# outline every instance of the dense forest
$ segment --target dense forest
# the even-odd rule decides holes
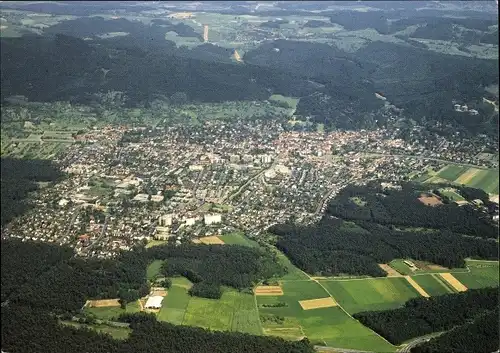
[[[499,322],[499,309],[498,308],[476,318],[472,322],[468,322],[453,329],[436,338],[415,347],[410,351],[413,353],[466,353],[470,352],[481,353],[489,353],[497,351],[500,348],[499,343],[499,332],[498,328]]]
[[[474,238],[468,238],[446,230],[435,230],[423,231],[407,229],[399,230],[391,226],[388,227],[367,221],[347,222],[337,219],[333,219],[327,216],[315,225],[303,226],[291,224],[281,224],[270,227],[269,231],[277,236],[276,246],[287,255],[295,265],[308,273],[329,276],[342,274],[379,276],[386,276],[386,273],[376,264],[389,262],[396,258],[410,258],[431,262],[452,268],[465,266],[464,259],[468,257],[476,257],[488,259],[496,259],[498,253],[497,244],[492,241]]]
[[[231,53],[225,50],[219,55],[214,49],[207,52],[207,60],[183,56],[188,49],[165,49],[169,42],[164,40],[164,47],[156,45],[144,49],[131,44],[127,38],[126,45],[119,44],[119,39],[107,42],[103,40],[98,44],[92,44],[81,39],[59,34],[53,38],[32,35],[19,38],[1,38],[1,61],[2,99],[15,94],[25,95],[31,101],[71,100],[82,103],[88,103],[94,93],[111,90],[124,92],[128,98],[126,104],[134,106],[148,102],[157,94],[168,95],[183,92],[191,102],[201,101],[212,102],[247,100],[265,100],[274,92],[290,96],[304,96],[314,91],[314,84],[289,73],[251,65],[243,65],[214,61],[214,55],[226,57]],[[206,51],[199,49],[192,56]],[[109,70],[105,76],[102,69]]]
[[[113,339],[108,335],[98,333],[94,330],[60,325],[55,317],[46,311],[29,307],[15,306],[10,304],[2,308],[1,323],[1,329],[2,349],[10,353],[104,353],[127,353],[131,352],[142,353],[196,353],[200,352],[229,353],[239,352],[244,353],[313,353],[314,349],[307,339],[297,342],[289,342],[280,338],[257,336],[232,332],[212,332],[204,329],[184,326],[175,326],[170,324],[157,322],[154,316],[149,318],[145,315],[136,315],[128,318],[133,330],[129,337],[124,340]]]
[[[412,299],[406,302],[404,307],[393,310],[357,313],[353,316],[362,323],[381,335],[392,343],[397,345],[409,339],[435,332],[445,331],[473,320],[483,314],[498,310],[498,287],[494,288],[472,289],[464,292],[427,298],[421,297]],[[498,313],[494,325],[498,330]],[[488,336],[490,341],[492,336]]]
[[[385,189],[375,182],[365,186],[349,185],[341,191],[328,205],[326,213],[333,216],[349,220],[367,221],[387,225],[397,225],[409,227],[417,227],[441,229],[463,234],[485,238],[498,238],[498,229],[489,219],[487,215],[478,212],[471,206],[459,206],[455,204],[445,204],[434,207],[427,206],[418,199],[421,194],[426,194],[430,191],[419,185],[411,183],[402,183],[402,190]],[[356,204],[355,198],[362,200],[363,206]],[[485,193],[475,193],[474,195],[480,196]],[[467,193],[469,188],[463,188]],[[490,203],[486,198],[485,202]]]
[[[52,162],[44,160],[24,160],[2,157],[0,161],[1,178],[0,207],[0,226],[7,224],[13,218],[25,212],[30,206],[26,198],[29,192],[34,191],[38,188],[37,182],[55,182],[64,176],[63,174]]]

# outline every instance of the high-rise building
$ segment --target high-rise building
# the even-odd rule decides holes
[[[203,31],[203,36],[204,42],[208,42],[208,32],[209,28],[207,24],[203,25],[204,33]]]

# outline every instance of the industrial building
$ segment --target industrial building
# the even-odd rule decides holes
[[[145,308],[148,309],[160,309],[162,305],[163,297],[164,296],[150,296],[147,301],[145,305]]]
[[[204,223],[207,225],[219,223],[221,223],[222,219],[220,214],[214,214],[208,215],[208,214],[204,216]]]

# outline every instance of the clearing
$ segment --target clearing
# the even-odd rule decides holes
[[[223,240],[216,236],[207,236],[209,237],[205,237],[199,238],[199,241],[203,244],[208,244],[206,245],[212,244],[221,245],[225,244]]]

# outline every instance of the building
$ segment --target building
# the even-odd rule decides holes
[[[206,25],[203,25],[203,36],[204,42],[208,42],[208,33],[209,29],[208,25],[204,24]]]
[[[204,221],[206,225],[214,224],[219,223],[221,223],[222,219],[220,214],[214,214],[210,215],[205,215],[204,217]]]
[[[167,227],[172,225],[172,215],[164,215],[159,217],[158,222],[159,226],[162,226]]]
[[[163,297],[161,296],[150,296],[147,301],[145,305],[145,308],[148,309],[160,309],[162,305]]]
[[[164,200],[164,196],[162,195],[152,195],[151,197],[151,201],[154,202],[160,202]]]
[[[133,199],[134,201],[143,202],[147,202],[149,199],[149,195],[147,194],[137,194]]]

